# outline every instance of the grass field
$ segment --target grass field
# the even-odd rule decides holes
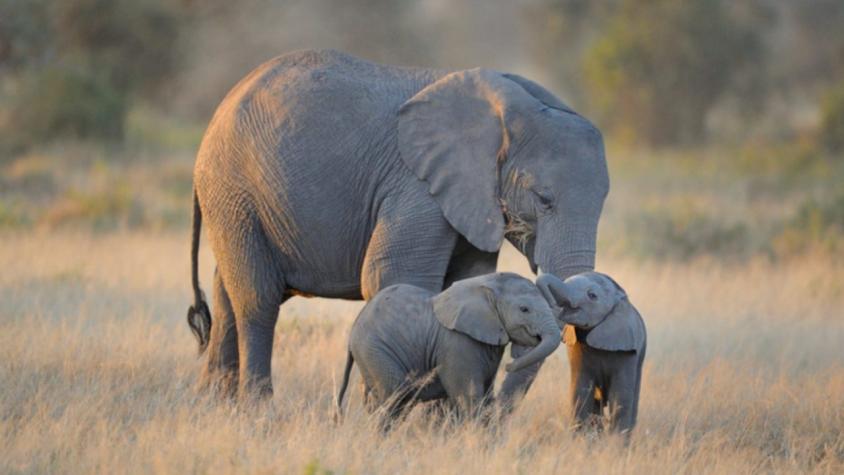
[[[193,390],[200,363],[183,315],[189,302],[188,236],[185,230],[104,232],[8,230],[0,239],[0,473],[112,473],[135,472],[208,473],[637,473],[844,472],[844,270],[822,253],[776,263],[757,257],[731,265],[715,259],[664,261],[599,256],[599,268],[619,278],[648,322],[649,338],[638,429],[629,448],[613,438],[573,437],[563,416],[568,379],[564,350],[556,352],[543,368],[533,390],[513,417],[495,432],[472,425],[457,427],[430,423],[417,411],[395,431],[383,438],[360,406],[360,391],[351,391],[349,415],[341,426],[332,424],[332,402],[345,357],[345,336],[360,303],[296,298],[284,307],[278,324],[273,366],[276,392],[271,410],[248,410],[212,400]],[[502,268],[526,273],[526,263],[510,249],[502,255]],[[208,290],[213,259],[206,245],[202,254],[202,281]]]

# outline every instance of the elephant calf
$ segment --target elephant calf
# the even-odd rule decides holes
[[[557,312],[560,325],[565,326],[564,341],[567,345],[571,369],[572,401],[573,413],[581,428],[595,416],[602,417],[605,406],[609,408],[610,418],[609,429],[629,433],[636,423],[642,367],[646,349],[646,330],[643,319],[630,302],[624,290],[609,276],[594,272],[584,272],[562,281],[550,274],[542,275],[537,281],[537,286]]]
[[[346,366],[337,402],[340,413],[352,366],[356,361],[363,379],[366,404],[370,411],[378,406],[387,407],[389,420],[395,417],[413,401],[448,399],[459,414],[478,414],[480,409],[489,402],[494,379],[502,357],[504,347],[509,341],[534,348],[508,365],[507,372],[516,371],[543,360],[560,345],[560,331],[550,307],[534,284],[527,279],[511,273],[495,273],[459,281],[439,294],[414,286],[403,284],[389,286],[381,291],[364,307],[351,329]]]

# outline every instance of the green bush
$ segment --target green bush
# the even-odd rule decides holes
[[[31,224],[31,220],[22,209],[20,205],[16,203],[11,203],[0,199],[0,229],[24,227]]]
[[[128,91],[155,95],[156,89],[173,74],[178,61],[179,26],[183,19],[177,3],[164,0],[62,0],[53,7],[52,13],[55,38],[61,42],[60,48],[64,57],[77,57],[81,59],[80,63],[105,75],[113,87]]]
[[[844,81],[842,81],[828,93],[821,105],[821,117],[820,136],[822,144],[830,151],[834,153],[839,153],[844,152]]]
[[[127,116],[131,103],[138,99],[153,100],[161,95],[161,91],[175,72],[179,57],[179,26],[184,20],[180,4],[163,0],[63,0],[59,2],[44,0],[0,0],[0,65],[4,73],[0,78],[0,145],[21,148],[68,136],[96,140],[122,140]]]
[[[736,257],[746,255],[750,250],[750,238],[746,226],[741,223],[725,223],[720,217],[712,216],[693,207],[683,206],[647,211],[630,218],[626,224],[627,242],[633,252],[643,257],[651,257],[683,260],[702,255],[716,255],[720,257]]]
[[[23,89],[12,106],[11,118],[15,133],[9,137],[15,145],[28,145],[51,139],[64,137],[118,140],[122,138],[125,114],[127,109],[127,96],[115,88],[107,79],[90,71],[72,68],[50,67],[27,75]]]
[[[146,220],[143,205],[128,184],[124,183],[99,191],[88,191],[70,190],[62,197],[53,204],[41,218],[41,224],[51,228],[70,225],[90,226],[94,229],[134,228],[146,224]]]
[[[706,114],[730,88],[735,86],[741,73],[751,70],[748,66],[760,58],[761,41],[758,29],[739,22],[725,4],[718,0],[622,0],[604,31],[586,52],[584,62],[585,86],[592,104],[597,107],[604,124],[614,128],[619,136],[653,145],[674,145],[700,142],[704,138]]]
[[[803,203],[792,217],[784,223],[781,230],[772,240],[772,249],[776,255],[783,257],[799,255],[813,248],[818,248],[835,253],[844,248],[844,189],[826,200],[810,199]]]

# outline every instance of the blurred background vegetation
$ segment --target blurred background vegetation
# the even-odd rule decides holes
[[[418,1],[266,0],[0,0],[0,229],[183,229],[188,219],[193,154],[214,108],[233,84],[259,63],[293,49],[328,46],[380,62],[448,68],[486,67],[520,73],[546,85],[604,130],[613,182],[599,237],[602,254],[617,252],[655,259],[751,258],[787,259],[818,251],[839,259],[844,248],[844,2],[837,0],[750,0],[743,2],[711,0],[422,0]]]

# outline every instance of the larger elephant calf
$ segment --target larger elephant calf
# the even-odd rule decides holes
[[[508,365],[507,371],[517,371],[544,360],[560,345],[560,330],[548,304],[532,282],[513,273],[498,273],[462,280],[438,295],[416,286],[401,284],[382,289],[363,309],[352,327],[349,342],[349,353],[337,402],[340,410],[353,363],[357,362],[363,379],[368,408],[386,407],[388,415],[394,417],[406,406],[416,401],[448,399],[459,414],[475,414],[492,400],[492,388],[505,345],[511,341],[533,348],[529,352]]]

